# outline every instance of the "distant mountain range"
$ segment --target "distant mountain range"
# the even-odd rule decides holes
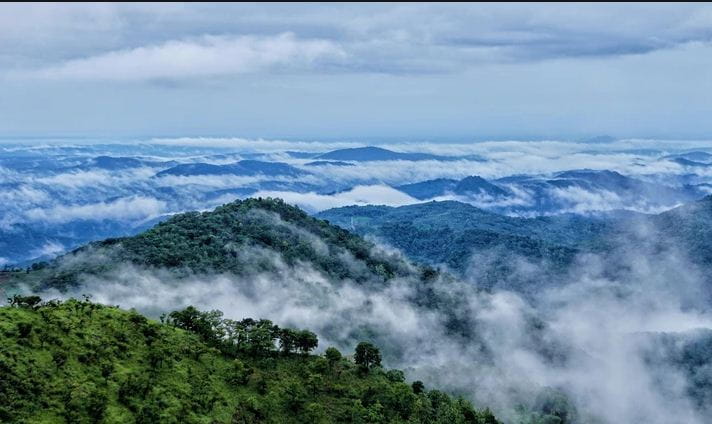
[[[245,176],[263,175],[272,176],[287,176],[294,177],[306,175],[309,173],[285,163],[277,162],[268,162],[253,160],[243,160],[235,163],[223,165],[217,165],[205,163],[197,163],[181,164],[159,172],[155,175],[158,177],[171,176],[189,176],[212,175],[222,176],[226,175]]]
[[[305,166],[354,166],[354,164],[349,162],[337,161],[327,161],[321,160],[319,161],[315,161],[306,163]]]
[[[424,153],[409,153],[397,152],[378,147],[369,146],[365,147],[341,149],[322,154],[314,158],[321,160],[352,161],[380,161],[397,160],[412,161],[435,160],[441,161],[462,160],[464,159],[469,160],[484,161],[482,157],[476,155],[456,156],[447,156]]]
[[[471,200],[478,206],[501,213],[533,215],[566,212],[592,212],[627,208],[631,205],[649,209],[671,207],[703,197],[709,192],[702,187],[688,185],[680,187],[672,187],[657,183],[649,182],[626,176],[614,171],[600,170],[573,170],[556,173],[552,176],[510,176],[489,181],[479,176],[470,176],[461,180],[447,179],[437,179],[397,186],[393,187],[419,200],[428,200],[448,196],[457,196],[459,200]]]
[[[83,164],[75,166],[74,169],[83,170],[99,169],[103,170],[112,171],[130,169],[144,167],[167,167],[174,166],[178,163],[175,161],[159,161],[140,159],[129,157],[98,156],[89,160]]]

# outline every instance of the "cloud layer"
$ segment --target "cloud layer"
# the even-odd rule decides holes
[[[566,141],[490,141],[469,143],[397,142],[383,143],[378,146],[400,152],[415,152],[461,157],[456,160],[398,160],[353,162],[350,166],[307,166],[318,154],[337,149],[364,146],[360,142],[299,141],[239,138],[180,137],[111,144],[80,143],[55,140],[0,146],[0,238],[17,239],[19,232],[41,229],[23,239],[33,243],[23,253],[59,251],[44,246],[61,245],[69,249],[77,243],[130,233],[171,214],[192,210],[209,210],[224,203],[249,196],[280,197],[311,212],[342,206],[375,204],[398,206],[432,200],[457,200],[496,212],[524,216],[564,213],[588,213],[621,209],[650,213],[656,213],[712,191],[712,167],[706,163],[706,154],[712,154],[708,141],[621,140],[608,144],[591,144]],[[304,173],[298,176],[264,174],[257,171],[250,175],[155,175],[176,165],[201,163],[225,165],[244,159],[284,163]],[[507,196],[445,192],[417,199],[395,188],[401,185],[442,178],[458,180],[474,175],[480,176],[509,192]],[[614,170],[638,184],[647,184],[647,190],[625,190],[626,181],[617,192],[615,187],[598,187],[585,181],[567,186],[546,184],[560,172],[573,169]],[[690,151],[697,162],[676,161]],[[19,246],[12,253],[4,252],[2,256],[7,259],[17,258]],[[528,176],[518,183],[506,179]]]
[[[245,36],[219,36],[205,35],[196,39],[180,40],[172,40],[159,45],[144,46],[125,50],[113,51],[90,57],[70,60],[61,64],[42,69],[35,72],[38,77],[58,79],[99,80],[117,80],[121,81],[142,80],[152,80],[226,76],[283,68],[312,68],[319,61],[342,58],[346,55],[336,44],[326,40],[300,40],[290,33],[285,33],[267,37]]]
[[[16,61],[33,62],[13,47],[11,41],[25,48],[52,49],[54,42],[63,44],[66,61],[45,71],[51,76],[134,79],[241,73],[269,66],[308,62],[321,57],[349,57],[341,66],[351,71],[402,72],[443,72],[478,63],[540,60],[564,57],[608,56],[639,54],[695,42],[708,42],[712,36],[709,7],[704,5],[620,5],[601,7],[582,4],[561,7],[552,5],[452,5],[445,7],[433,4],[387,5],[295,5],[276,7],[263,7],[255,5],[192,5],[170,6],[105,4],[89,6],[57,5],[48,8],[37,5],[4,5],[0,14],[0,38],[7,41],[4,56],[14,57]],[[66,30],[71,27],[80,29],[74,36]]]

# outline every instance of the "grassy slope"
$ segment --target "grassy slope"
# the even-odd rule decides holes
[[[416,394],[396,373],[375,369],[365,375],[347,359],[332,361],[320,356],[291,354],[287,356],[276,354],[263,358],[229,357],[206,345],[194,334],[149,320],[136,313],[82,301],[71,300],[63,303],[32,308],[0,307],[0,422],[59,423],[63,422],[150,423],[298,423],[303,422],[406,423],[495,423],[494,419],[488,412],[477,412],[465,401],[453,399],[441,392],[433,391]]]

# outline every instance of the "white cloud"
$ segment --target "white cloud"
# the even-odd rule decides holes
[[[164,202],[151,198],[136,196],[135,197],[121,198],[111,202],[101,202],[82,205],[60,205],[45,209],[39,208],[35,208],[27,211],[25,215],[29,220],[56,223],[62,223],[80,219],[85,220],[123,219],[138,220],[159,215],[165,211],[166,206]]]
[[[45,192],[27,185],[22,185],[16,189],[3,191],[0,191],[0,202],[6,205],[10,204],[17,205],[24,207],[28,205],[49,201],[49,196]]]
[[[46,177],[41,177],[34,179],[34,182],[51,186],[60,186],[72,189],[76,189],[101,186],[109,186],[114,187],[149,178],[155,174],[155,170],[147,167],[130,170],[114,171],[99,170],[79,171],[61,173]]]
[[[57,242],[53,241],[47,241],[44,245],[37,249],[33,250],[30,254],[30,256],[35,257],[53,257],[65,251],[65,247],[61,244]]]
[[[291,204],[295,204],[300,207],[311,212],[316,212],[336,207],[355,205],[376,205],[399,206],[421,202],[420,201],[390,187],[383,185],[372,185],[370,186],[357,186],[350,190],[329,195],[325,195],[314,193],[301,193],[278,191],[261,191],[254,194],[253,197],[278,197]]]
[[[337,59],[345,55],[338,45],[331,41],[311,39],[306,40],[298,39],[290,32],[274,36],[220,36],[206,35],[196,38],[181,40],[172,40],[165,43],[109,52],[84,58],[69,60],[61,64],[36,71],[35,76],[53,79],[84,79],[128,81],[170,79],[218,76],[228,76],[259,71],[268,68],[293,68],[310,67],[320,60]]]
[[[566,187],[562,188],[552,188],[551,192],[553,196],[570,204],[571,212],[580,213],[584,213],[590,211],[606,211],[618,209],[622,209],[626,206],[622,199],[616,193],[605,190],[592,191],[577,187]]]
[[[174,146],[206,147],[238,149],[245,152],[279,152],[292,150],[310,152],[325,152],[331,150],[343,148],[349,148],[365,146],[367,144],[358,144],[351,142],[331,142],[331,143],[316,141],[295,141],[264,139],[259,138],[255,139],[236,137],[176,137],[174,138],[155,138],[148,140],[151,144]]]

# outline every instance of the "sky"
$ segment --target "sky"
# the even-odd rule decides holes
[[[226,136],[316,140],[397,139],[401,140],[574,139],[606,134],[622,137],[682,139],[710,139],[712,127],[712,5],[702,4],[247,4],[4,4],[0,5],[0,139],[59,136],[74,137]]]

